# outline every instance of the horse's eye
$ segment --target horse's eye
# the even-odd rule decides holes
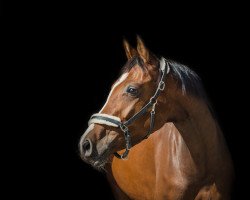
[[[133,96],[139,95],[138,94],[138,89],[137,89],[133,87],[130,86],[128,87],[126,92],[132,95]]]

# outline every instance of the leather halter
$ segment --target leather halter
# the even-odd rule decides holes
[[[150,126],[148,131],[144,138],[145,139],[147,139],[152,132],[154,126],[155,112],[155,106],[157,102],[157,99],[165,87],[165,83],[164,80],[166,76],[169,72],[170,70],[168,62],[166,62],[165,58],[162,57],[160,61],[160,68],[161,76],[160,81],[156,90],[154,94],[150,99],[148,103],[138,112],[126,121],[122,122],[120,118],[118,117],[106,114],[98,113],[92,115],[88,123],[89,125],[92,124],[104,124],[109,126],[118,127],[123,131],[125,139],[126,144],[126,148],[125,152],[121,155],[116,152],[114,154],[117,158],[122,159],[126,158],[132,145],[131,144],[131,135],[129,130],[128,127],[130,125],[137,119],[143,115],[147,112],[149,108],[151,108],[150,115]]]

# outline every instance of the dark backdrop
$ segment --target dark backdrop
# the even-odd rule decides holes
[[[24,139],[28,144],[25,153],[25,157],[20,158],[20,164],[24,167],[19,168],[22,178],[15,183],[18,187],[23,185],[23,180],[27,179],[28,185],[24,184],[25,190],[21,191],[33,197],[40,196],[61,198],[61,197],[89,199],[89,194],[94,199],[102,198],[113,199],[104,174],[96,171],[79,159],[77,146],[80,136],[87,127],[87,122],[91,114],[99,110],[105,101],[112,83],[118,76],[119,71],[126,61],[122,45],[122,40],[125,36],[134,46],[136,33],[140,35],[144,40],[149,49],[157,55],[161,55],[187,65],[199,74],[217,115],[234,161],[236,176],[234,191],[234,199],[241,199],[246,191],[244,183],[246,166],[245,159],[247,148],[247,132],[244,127],[246,121],[242,114],[246,109],[247,64],[244,60],[244,51],[242,47],[245,43],[244,30],[244,25],[230,10],[222,12],[220,8],[207,11],[201,10],[191,18],[189,11],[180,16],[180,10],[173,8],[171,13],[167,9],[152,8],[154,12],[147,13],[143,10],[129,10],[123,11],[111,10],[109,18],[103,8],[101,13],[97,10],[87,14],[86,9],[81,5],[65,4],[47,5],[37,16],[35,8],[26,19],[14,19],[18,27],[14,30],[20,33],[15,39],[20,51],[24,54],[19,62],[28,66],[21,69],[27,75],[22,80],[28,95],[22,110],[27,113],[26,106],[30,108],[29,117],[24,123],[28,128],[24,129],[31,133]],[[49,17],[45,15],[48,11],[50,13]],[[25,50],[20,47],[26,46]],[[29,192],[34,190],[34,194]]]

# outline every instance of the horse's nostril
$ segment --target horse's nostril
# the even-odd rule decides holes
[[[92,151],[92,144],[90,140],[88,139],[84,141],[82,145],[82,148],[84,156],[87,157],[91,155]]]
[[[91,146],[90,147],[90,143],[87,139],[83,144],[83,148],[86,152],[87,151],[89,150]]]

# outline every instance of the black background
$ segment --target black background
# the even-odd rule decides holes
[[[246,121],[242,114],[246,112],[247,64],[245,60],[244,47],[246,43],[244,17],[234,13],[237,7],[207,7],[191,10],[181,10],[177,7],[167,8],[159,5],[155,6],[149,5],[150,9],[136,8],[132,6],[124,9],[122,5],[115,9],[104,9],[100,4],[87,12],[89,8],[81,4],[67,3],[58,4],[34,5],[27,13],[23,11],[24,18],[15,18],[9,25],[13,28],[9,32],[13,42],[14,50],[17,54],[16,61],[24,67],[12,71],[18,78],[18,83],[15,87],[20,101],[16,102],[19,108],[25,116],[19,115],[23,120],[24,135],[18,135],[22,144],[22,155],[14,167],[15,174],[22,176],[14,176],[13,185],[18,187],[23,186],[21,193],[32,197],[39,196],[74,199],[79,198],[88,199],[90,195],[93,199],[103,198],[112,200],[112,195],[104,174],[96,171],[79,159],[77,146],[80,136],[87,127],[88,117],[102,107],[109,92],[112,82],[116,79],[121,68],[126,61],[122,45],[122,38],[127,38],[134,46],[136,34],[141,35],[149,49],[157,55],[172,59],[189,66],[200,75],[218,118],[228,144],[235,165],[236,177],[234,188],[234,199],[242,199],[246,191],[244,182],[246,178],[247,132],[244,126]],[[25,74],[21,79],[19,73]]]

